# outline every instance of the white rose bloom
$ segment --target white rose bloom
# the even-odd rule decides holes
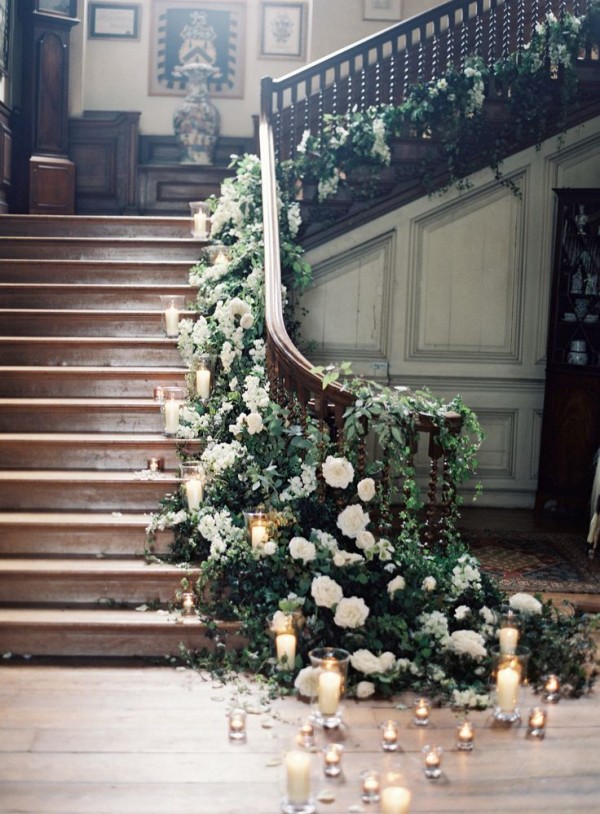
[[[382,672],[388,672],[395,668],[396,664],[396,659],[395,654],[389,651],[386,651],[379,656],[380,668]]]
[[[300,559],[305,563],[314,560],[316,556],[316,548],[314,544],[302,537],[293,537],[289,544],[289,551],[293,559]]]
[[[350,661],[354,669],[366,675],[381,672],[381,667],[380,658],[367,649],[360,649],[350,656]]]
[[[470,612],[470,608],[465,605],[461,605],[455,609],[454,616],[459,621],[463,620]]]
[[[365,622],[370,612],[368,607],[362,598],[356,597],[342,598],[337,606],[334,621],[337,626],[344,628],[357,628],[362,626]]]
[[[343,591],[337,582],[327,576],[318,576],[313,579],[311,587],[311,593],[317,605],[323,607],[331,608],[339,603],[343,596]]]
[[[253,326],[254,320],[252,314],[246,312],[241,318],[240,323],[240,327],[245,330],[247,330]]]
[[[436,587],[437,583],[434,577],[428,575],[423,581],[422,586],[422,590],[430,592],[434,591]]]
[[[357,532],[359,533],[356,536],[356,543],[357,547],[363,550],[367,551],[371,549],[375,545],[376,541],[374,535],[370,532],[366,530]]]
[[[262,551],[265,556],[271,556],[275,554],[277,550],[277,546],[275,542],[271,540],[268,540],[264,543]]]
[[[479,612],[485,623],[489,625],[493,624],[495,621],[495,615],[491,609],[484,605]]]
[[[542,604],[534,597],[526,593],[516,593],[509,598],[509,606],[515,610],[532,614],[540,614],[542,611]]]
[[[361,506],[357,504],[353,504],[346,507],[339,515],[337,519],[337,526],[345,536],[352,538],[356,538],[359,532],[364,531],[370,520],[368,513],[364,512]]]
[[[366,681],[362,681],[357,684],[356,691],[356,697],[359,699],[365,699],[373,695],[375,691],[375,686],[372,682]]]
[[[259,433],[264,429],[264,425],[262,419],[262,417],[259,413],[253,412],[246,417],[246,422],[249,434],[252,435]]]
[[[343,567],[365,561],[364,559],[360,554],[341,550],[333,551],[333,562],[336,567]]]
[[[322,466],[322,473],[326,483],[330,486],[345,489],[353,479],[354,475],[354,469],[351,463],[346,458],[339,458],[332,456],[328,456]]]
[[[275,612],[271,621],[271,630],[276,633],[283,633],[289,630],[291,626],[291,616],[279,610]]]
[[[368,502],[374,497],[375,493],[375,481],[371,478],[364,478],[358,483],[357,488],[357,492],[360,500],[364,502]]]
[[[396,591],[404,590],[406,586],[406,582],[403,576],[398,575],[388,583],[387,587],[387,591],[392,598]]]
[[[447,648],[458,654],[465,654],[470,656],[475,659],[484,657],[487,653],[485,646],[485,641],[481,635],[477,632],[472,630],[459,630],[452,633],[446,643]]]
[[[307,666],[299,671],[294,683],[294,686],[300,695],[309,698],[316,694],[316,672],[312,666]]]

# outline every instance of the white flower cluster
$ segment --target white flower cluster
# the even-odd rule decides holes
[[[457,564],[453,569],[451,582],[453,594],[456,596],[470,589],[476,591],[481,590],[481,575],[478,566],[478,561],[473,557],[467,554],[463,554],[458,560]]]
[[[316,468],[304,462],[301,466],[301,474],[290,478],[287,486],[280,494],[280,501],[287,502],[297,499],[306,497],[314,492],[317,488],[317,483]]]
[[[485,640],[481,634],[472,630],[457,630],[452,633],[444,643],[446,648],[460,655],[467,655],[475,659],[479,659],[484,657],[488,654],[485,645]]]
[[[539,600],[527,593],[516,593],[509,598],[509,605],[514,610],[534,615],[541,614],[543,607]]]
[[[394,654],[389,651],[377,656],[367,649],[360,649],[351,654],[350,661],[354,669],[366,675],[370,675],[376,673],[384,673],[389,672],[395,668],[396,664],[396,658]]]
[[[183,509],[176,512],[170,511],[159,514],[157,513],[152,515],[150,522],[146,529],[146,533],[150,534],[156,531],[163,531],[186,521],[188,518],[187,512]]]
[[[289,543],[289,548],[290,556],[294,559],[300,560],[305,563],[312,561],[316,558],[316,546],[310,541],[302,537],[293,537]]]
[[[211,543],[210,550],[210,555],[217,559],[226,553],[228,547],[235,543],[241,542],[244,538],[245,534],[244,530],[236,526],[230,513],[225,509],[220,511],[210,512],[205,512],[199,520],[198,525],[198,529],[201,535]]]
[[[204,451],[201,456],[201,460],[207,470],[212,473],[218,474],[236,465],[240,458],[243,458],[246,454],[244,446],[239,442],[234,440],[230,443],[226,443],[210,444]]]
[[[440,611],[435,610],[428,613],[424,613],[417,617],[417,622],[420,627],[421,632],[428,634],[444,643],[449,638],[448,620],[446,616]]]
[[[264,387],[259,376],[254,375],[250,375],[245,378],[244,385],[245,389],[242,394],[242,399],[249,410],[253,412],[257,412],[267,407],[269,403],[268,386],[266,382]]]
[[[228,425],[230,431],[237,439],[241,436],[245,427],[249,435],[254,435],[263,431],[264,427],[262,416],[256,412],[249,413],[251,414],[240,413],[237,418],[235,424]]]
[[[389,165],[391,160],[391,153],[390,148],[387,143],[387,136],[385,122],[381,117],[375,117],[372,123],[372,126],[374,138],[374,142],[372,148],[372,155],[376,158],[382,160],[384,164]]]
[[[477,694],[474,689],[460,690],[454,689],[452,695],[452,704],[456,707],[476,709],[477,708],[484,709],[490,706],[490,696],[487,694]]]

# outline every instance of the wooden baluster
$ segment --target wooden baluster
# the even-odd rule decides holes
[[[442,492],[440,508],[439,527],[438,540],[443,544],[448,544],[447,533],[458,513],[455,501],[456,490],[456,486],[451,477],[450,472],[450,462],[449,457],[446,453],[443,457],[442,488]]]
[[[418,47],[417,66],[417,78],[419,82],[423,81],[425,77],[425,58],[423,37],[421,32],[421,36]]]
[[[295,122],[296,108],[295,103],[292,103],[289,108],[290,112],[290,157],[295,159],[296,153],[296,126]]]
[[[436,524],[435,520],[439,472],[439,465],[438,461],[442,454],[438,441],[437,432],[431,430],[429,438],[429,445],[428,454],[431,461],[427,497],[427,503],[425,513],[425,531],[424,538],[427,545],[431,547],[436,541]]]
[[[539,4],[538,0],[532,0],[531,19],[531,38],[535,34],[536,28],[537,23],[539,19]]]
[[[381,92],[381,78],[380,74],[381,70],[380,66],[381,64],[381,56],[379,56],[376,63],[375,68],[375,78],[374,101],[376,106],[379,107],[381,102],[380,94]]]
[[[567,12],[567,5],[566,0],[560,0],[559,5],[559,19],[563,20]]]
[[[346,112],[352,111],[352,100],[353,94],[352,79],[352,75],[349,73],[347,81],[347,101]]]
[[[390,67],[389,72],[389,97],[388,102],[390,105],[394,104],[395,96],[395,83],[396,61],[396,54],[392,53],[390,57],[389,64]]]
[[[392,529],[391,506],[391,494],[392,490],[391,479],[391,473],[389,464],[385,462],[382,472],[380,486],[381,490],[380,497],[380,507],[377,530],[379,536],[384,537],[388,535]],[[382,459],[387,462],[389,459],[389,455],[386,450],[382,450]]]
[[[493,69],[496,59],[496,47],[497,25],[497,7],[494,5],[489,14],[488,39],[488,56],[487,65],[490,70]]]
[[[360,97],[359,108],[362,113],[365,109],[366,111],[367,103],[367,91],[366,72],[364,66],[361,70],[360,79]]]
[[[403,56],[404,58],[403,85],[403,97],[406,97],[408,94],[408,90],[410,86],[410,50],[407,43]]]
[[[469,53],[468,22],[468,17],[467,8],[463,7],[462,12],[459,43],[460,55],[459,63],[461,68],[464,68],[465,60]]]
[[[475,37],[475,54],[482,57],[483,49],[483,17],[479,13],[476,18]]]
[[[453,65],[454,61],[454,35],[453,20],[449,20],[449,26],[447,30],[446,43],[446,71]]]
[[[523,0],[519,0],[517,10],[517,37],[516,41],[517,49],[517,55],[522,54],[524,43],[525,21],[525,9]]]
[[[438,75],[439,67],[439,42],[438,35],[437,31],[433,34],[432,43],[431,71],[431,78],[436,79]]]
[[[510,26],[510,3],[506,2],[503,7],[502,26],[502,57],[505,61],[510,55],[510,33],[511,35]]]
[[[310,102],[312,90],[312,80],[309,76],[305,82],[305,88],[304,111],[304,130],[309,132],[310,128]]]

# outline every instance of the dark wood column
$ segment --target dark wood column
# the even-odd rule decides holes
[[[20,111],[15,121],[15,143],[18,147],[15,158],[15,168],[20,183],[14,206],[15,211],[43,214],[70,214],[74,212],[75,166],[68,156],[69,41],[71,28],[80,21],[76,18],[77,0],[21,0],[19,7],[22,38],[22,86]]]

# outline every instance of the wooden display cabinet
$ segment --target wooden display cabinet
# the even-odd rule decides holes
[[[557,209],[552,287],[549,320],[546,381],[536,510],[541,510],[551,500],[564,509],[588,511],[594,471],[594,458],[600,446],[600,189],[556,189]]]

